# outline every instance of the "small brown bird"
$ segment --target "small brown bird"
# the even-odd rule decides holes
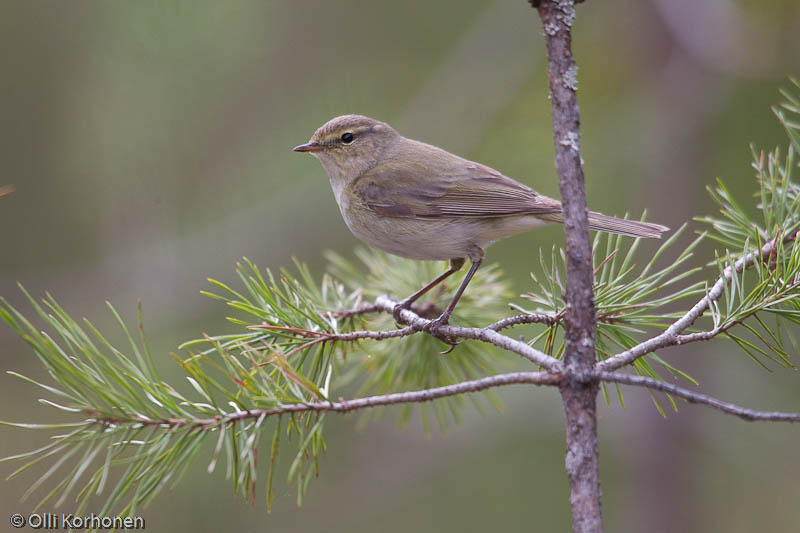
[[[345,115],[330,120],[315,132],[308,143],[295,147],[294,151],[311,153],[319,160],[329,176],[334,195],[346,224],[355,236],[369,245],[399,256],[422,260],[450,260],[450,269],[401,302],[394,310],[395,319],[399,319],[399,312],[461,268],[467,258],[471,261],[471,268],[443,313],[431,323],[430,330],[446,324],[458,301],[482,261],[485,248],[496,241],[548,223],[563,223],[560,201],[544,196],[487,166],[464,159],[434,146],[403,137],[386,123],[360,115]],[[669,228],[661,225],[621,219],[590,211],[588,226],[592,229],[636,237],[657,238]]]

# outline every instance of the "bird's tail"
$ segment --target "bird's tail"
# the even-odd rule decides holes
[[[654,238],[660,238],[662,233],[670,229],[662,225],[651,223],[632,220],[621,219],[595,212],[589,212],[589,225],[590,229],[619,234],[633,237]]]
[[[589,229],[624,235],[632,237],[655,238],[660,238],[662,233],[670,229],[665,226],[652,223],[622,219],[595,212],[589,212]],[[563,215],[560,213],[547,214],[547,219],[554,222],[563,223]]]

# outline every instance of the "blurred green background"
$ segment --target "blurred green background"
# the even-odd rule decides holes
[[[111,330],[103,300],[110,300],[132,321],[139,298],[160,365],[176,380],[182,376],[168,356],[182,340],[225,328],[226,310],[200,294],[206,277],[234,281],[233,264],[245,254],[263,267],[287,265],[294,254],[322,273],[325,248],[347,253],[357,244],[342,222],[323,171],[315,159],[290,152],[332,116],[357,112],[385,120],[403,133],[492,166],[546,194],[557,196],[543,43],[538,17],[525,0],[404,1],[81,1],[6,0],[0,4],[0,186],[12,182],[18,191],[0,199],[0,293],[25,309],[16,281],[38,295],[49,289],[67,310]],[[754,190],[749,143],[768,149],[787,141],[769,109],[789,75],[800,75],[800,8],[795,0],[680,0],[589,1],[579,7],[574,46],[578,61],[583,148],[589,203],[593,209],[616,215],[648,209],[650,219],[674,227],[711,209],[704,187],[720,175],[743,200]],[[282,482],[274,513],[236,498],[221,471],[208,476],[203,453],[182,483],[143,511],[149,531],[471,531],[567,531],[570,524],[560,400],[554,390],[501,389],[505,412],[467,415],[462,426],[425,436],[417,422],[400,431],[389,419],[357,430],[355,416],[331,417],[327,426],[329,448],[302,510],[296,510],[292,491]],[[796,459],[798,428],[775,424],[751,424],[687,405],[663,420],[644,393],[629,390],[625,410],[615,404],[601,409],[601,466],[607,531],[797,531],[800,523],[800,466]],[[797,372],[765,373],[730,343],[720,342],[665,351],[668,360],[698,377],[705,391],[755,408],[800,410]],[[527,273],[535,266],[539,248],[564,241],[559,228],[548,228],[494,245],[487,260],[501,262],[518,293],[528,290]],[[35,403],[40,392],[3,373],[1,420],[50,421],[60,414]],[[1,367],[46,380],[33,354],[6,327],[0,328]],[[18,500],[35,476],[0,484],[0,506],[5,516],[33,508]],[[40,446],[43,434],[1,428],[0,456]]]

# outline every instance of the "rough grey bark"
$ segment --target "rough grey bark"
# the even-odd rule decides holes
[[[601,492],[599,479],[596,404],[598,385],[592,374],[595,363],[595,311],[593,289],[593,277],[586,197],[580,150],[579,111],[577,100],[577,67],[571,51],[571,26],[575,19],[575,4],[573,0],[544,0],[532,3],[538,10],[544,29],[548,58],[548,69],[557,170],[563,208],[567,273],[565,329],[565,375],[560,387],[566,418],[567,449],[565,463],[571,491],[570,499],[574,533],[602,532]]]

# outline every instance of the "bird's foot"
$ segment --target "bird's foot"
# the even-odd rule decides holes
[[[397,324],[404,324],[401,315],[402,311],[410,309],[412,303],[407,300],[403,300],[394,306],[392,310],[392,315],[394,319]]]
[[[441,328],[448,325],[449,321],[449,316],[443,315],[429,322],[424,329],[427,332],[444,343],[449,345],[450,348],[440,354],[447,354],[453,351],[458,344],[460,343],[455,336],[446,334],[441,332]]]

